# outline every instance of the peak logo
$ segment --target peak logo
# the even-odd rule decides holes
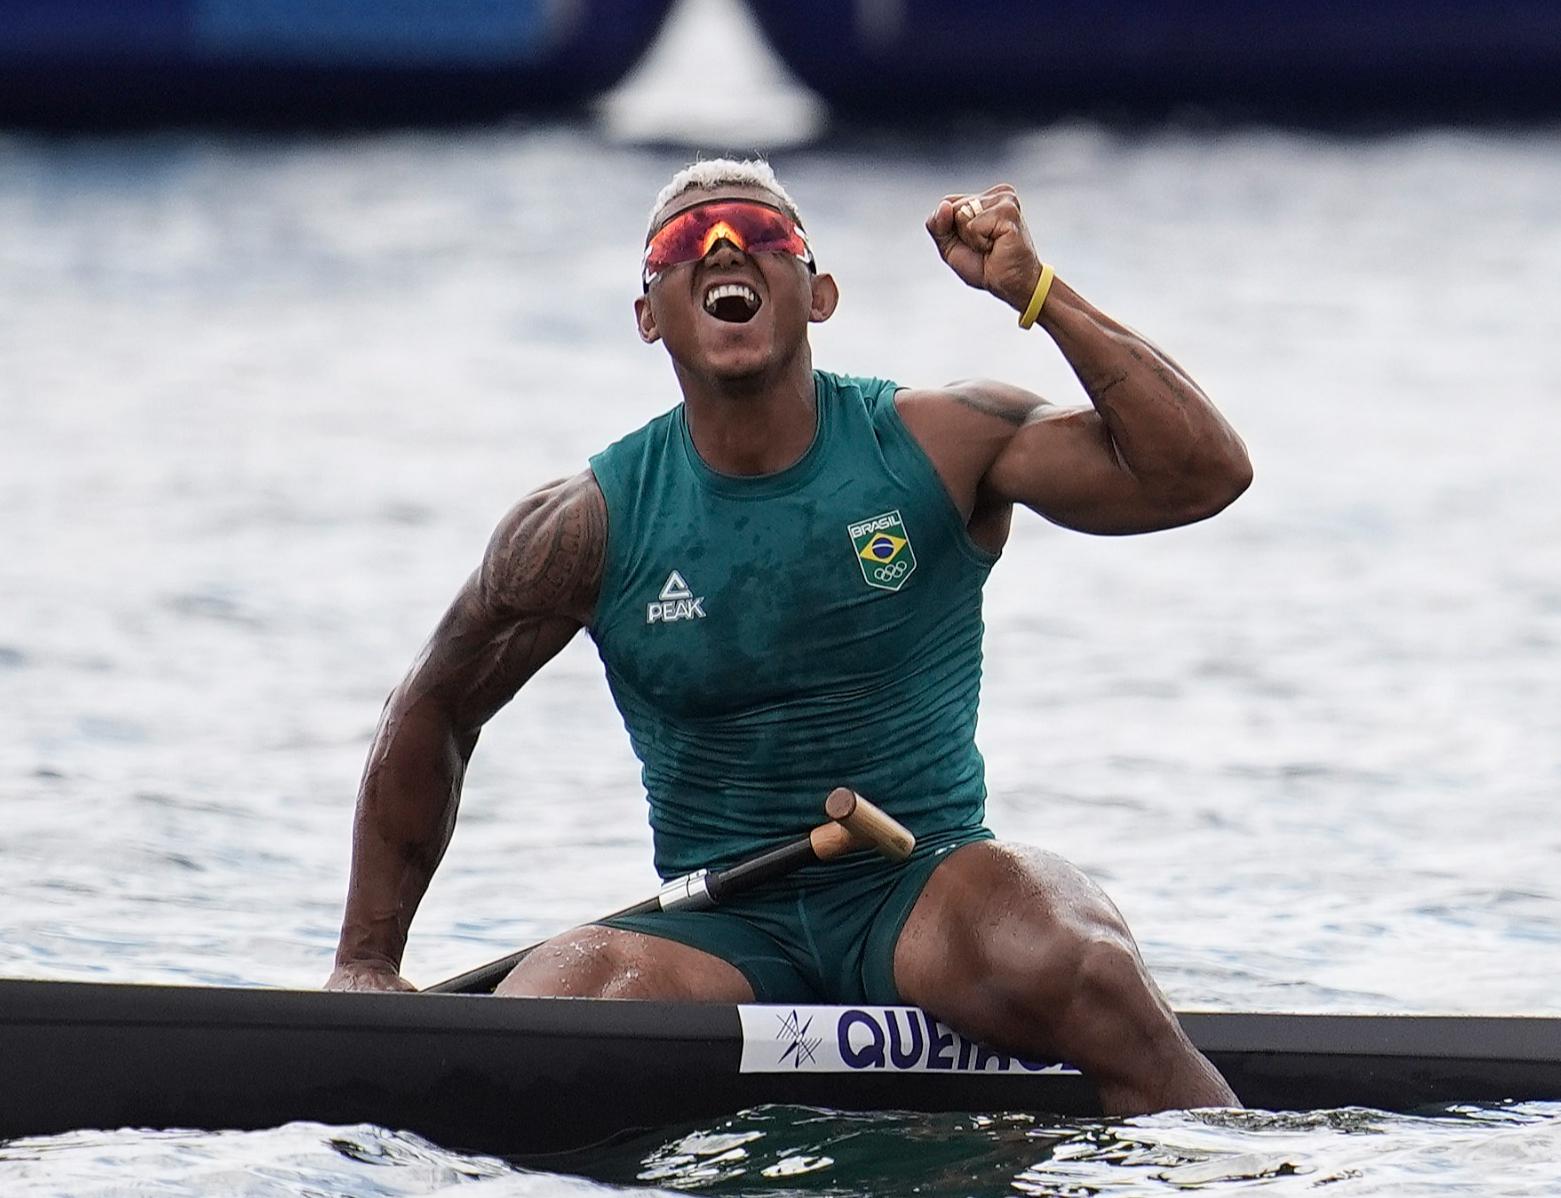
[[[681,620],[706,618],[706,613],[702,607],[703,597],[696,597],[679,571],[674,569],[669,575],[658,596],[658,600],[647,605],[647,624],[669,623]]]

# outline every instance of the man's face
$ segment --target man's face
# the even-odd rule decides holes
[[[820,279],[832,297],[833,283],[825,276],[815,276],[804,262],[791,254],[772,252],[747,253],[721,239],[701,259],[668,267],[651,281],[646,295],[635,304],[641,336],[648,342],[662,340],[676,363],[698,374],[733,380],[761,375],[796,352],[805,341],[808,321],[825,319],[833,308],[832,298],[821,308]],[[656,215],[653,232],[685,210],[716,200],[748,199],[782,209],[784,205],[768,191],[752,186],[734,185],[688,191],[674,198]],[[746,287],[757,301],[757,309],[733,296],[721,301],[719,288]]]

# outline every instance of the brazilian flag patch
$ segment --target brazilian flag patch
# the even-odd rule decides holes
[[[895,510],[871,518],[850,524],[847,529],[864,578],[870,587],[898,592],[916,568],[916,558],[899,511]]]

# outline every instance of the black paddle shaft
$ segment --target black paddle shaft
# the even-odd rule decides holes
[[[818,859],[812,839],[804,837],[707,876],[704,883],[713,905],[717,905],[731,898],[785,876]]]
[[[658,895],[612,913],[606,919],[670,909],[700,909],[714,906],[773,881],[819,859],[813,838],[806,836],[716,872],[690,875],[668,884]],[[426,988],[430,993],[489,994],[507,974],[538,946],[534,945]]]

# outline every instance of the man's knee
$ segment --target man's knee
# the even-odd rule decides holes
[[[1089,1007],[1101,1007],[1136,1001],[1150,986],[1147,974],[1137,951],[1132,942],[1114,931],[1097,928],[1080,935],[1073,951],[1074,963],[1071,980],[1073,1004]]]
[[[681,943],[615,928],[591,924],[560,935],[533,950],[494,991],[500,995],[530,997],[581,997],[691,1001],[752,1001],[753,991],[740,971],[727,962]]]
[[[1081,924],[1071,921],[1054,921],[1039,933],[1032,927],[1028,941],[1021,941],[1018,934],[998,938],[1009,947],[986,955],[983,971],[993,998],[1015,1016],[1035,1025],[1059,1031],[1091,1014],[1143,1007],[1151,985],[1131,938],[1114,926],[1092,923]]]
[[[1154,985],[1131,939],[1111,931],[1097,930],[1083,936],[1075,950],[1075,966],[1058,1007],[1057,1032],[1066,1039],[1101,1038],[1116,1044],[1122,1049],[1146,1049],[1167,1035],[1176,1035],[1174,1019]]]
[[[896,956],[897,973],[920,992],[978,992],[977,1001],[1054,1010],[1096,940],[1109,947],[1114,938],[1130,946],[1131,939],[1115,908],[1083,873],[1053,853],[995,842],[983,842],[956,851],[933,875],[904,930]],[[1102,961],[1097,972],[1109,973],[1109,962]]]
[[[586,926],[559,935],[534,948],[495,989],[496,994],[508,996],[548,997],[607,997],[616,979],[632,971],[633,961],[625,943],[602,927]]]

